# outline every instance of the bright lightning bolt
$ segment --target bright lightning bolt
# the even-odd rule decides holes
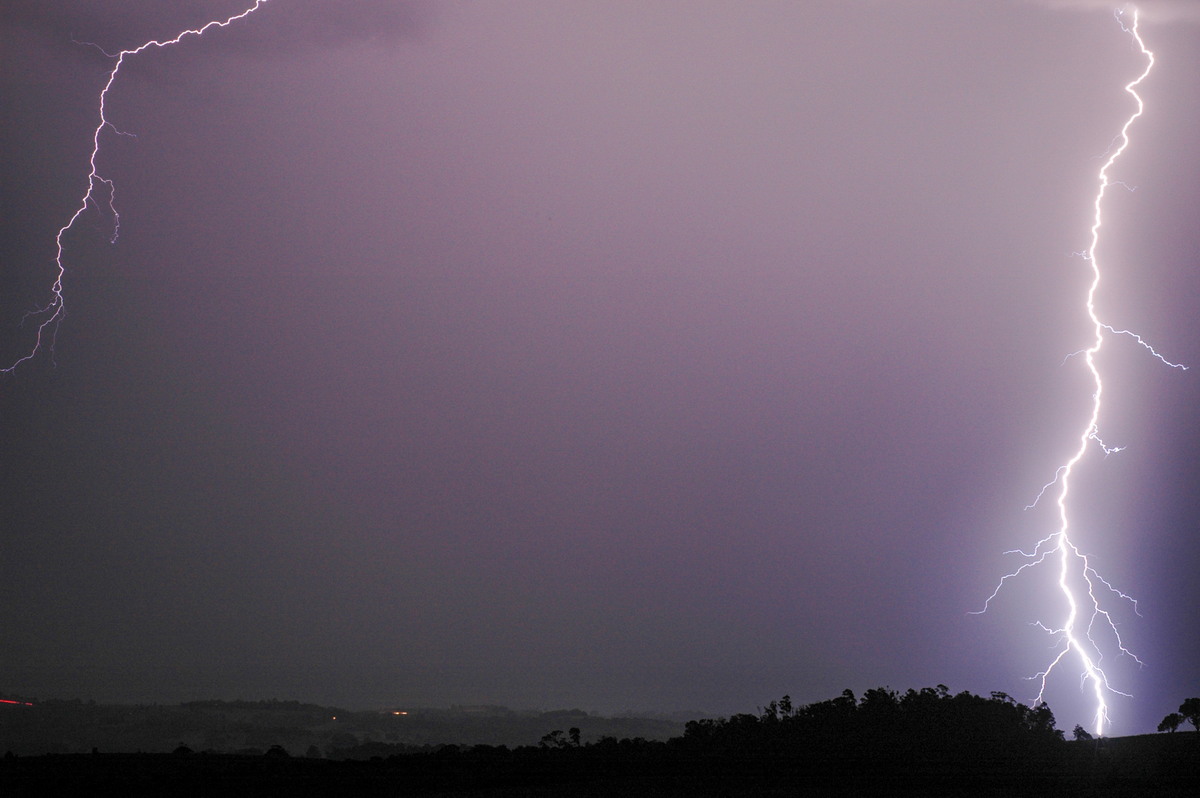
[[[1106,456],[1122,449],[1106,445],[1098,435],[1104,383],[1096,359],[1108,334],[1129,337],[1168,367],[1183,369],[1187,367],[1167,360],[1138,334],[1102,322],[1094,305],[1101,281],[1101,270],[1097,254],[1103,223],[1103,203],[1110,186],[1123,185],[1110,177],[1109,170],[1130,144],[1129,130],[1145,109],[1137,88],[1152,71],[1155,60],[1138,31],[1138,11],[1117,10],[1117,20],[1143,54],[1146,64],[1140,75],[1124,87],[1137,106],[1125,122],[1097,176],[1098,188],[1093,205],[1090,246],[1082,254],[1093,275],[1086,296],[1086,309],[1095,335],[1090,346],[1072,355],[1082,355],[1094,386],[1090,413],[1079,435],[1079,445],[1070,458],[1057,469],[1053,479],[1042,488],[1032,506],[1057,485],[1058,529],[1037,542],[1033,550],[1005,552],[1022,556],[1026,561],[1015,570],[1003,576],[980,612],[986,611],[1005,585],[1023,572],[1045,563],[1057,564],[1057,586],[1066,604],[1066,616],[1054,629],[1038,621],[1035,625],[1060,641],[1056,653],[1046,667],[1032,678],[1040,684],[1036,703],[1044,703],[1050,674],[1073,654],[1081,666],[1081,687],[1089,687],[1095,698],[1094,729],[1101,736],[1108,720],[1108,694],[1129,695],[1113,687],[1101,666],[1103,655],[1094,633],[1102,631],[1114,641],[1118,653],[1142,662],[1126,647],[1104,599],[1127,601],[1137,610],[1137,602],[1104,579],[1070,537],[1071,524],[1067,506],[1075,470],[1094,443]]]
[[[254,0],[253,5],[223,20],[213,20],[197,28],[184,30],[169,40],[151,40],[131,49],[122,50],[114,54],[104,53],[115,60],[99,97],[99,120],[92,136],[93,146],[89,159],[90,168],[87,187],[74,213],[56,235],[55,278],[51,286],[49,301],[25,315],[25,319],[38,319],[33,343],[29,350],[10,365],[0,369],[0,373],[11,373],[21,364],[36,357],[45,345],[53,352],[56,333],[65,311],[63,283],[66,272],[64,257],[64,237],[73,227],[78,219],[92,206],[107,208],[113,220],[113,231],[109,242],[116,242],[120,228],[120,217],[116,209],[114,182],[100,174],[97,163],[100,152],[102,135],[107,129],[119,135],[125,135],[109,121],[106,115],[106,100],[126,59],[151,48],[163,48],[173,45],[190,36],[200,36],[214,28],[224,28],[256,11],[269,0]]]

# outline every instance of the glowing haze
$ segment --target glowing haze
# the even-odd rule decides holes
[[[1196,675],[1198,370],[1169,369],[1121,330],[1134,330],[1173,363],[1200,364],[1194,309],[1200,302],[1200,208],[1196,29],[1140,19],[1157,62],[1136,90],[1147,105],[1108,174],[1099,239],[1087,257],[1097,177],[1137,103],[1122,88],[1147,68],[1146,57],[1106,10],[1066,14],[1043,3],[833,0],[610,0],[450,2],[271,0],[225,27],[137,50],[248,11],[251,0],[8,1],[0,20],[0,182],[8,199],[0,250],[0,366],[21,365],[0,376],[0,557],[7,566],[0,587],[0,689],[32,700],[71,696],[122,701],[284,697],[360,707],[456,704],[745,712],[785,693],[803,702],[868,688],[936,685],[1034,700],[1039,685],[1025,681],[1060,655],[1064,629],[1063,552],[1080,610],[1044,693],[1062,728],[1096,725],[1096,695],[1079,650],[1108,677],[1106,734],[1147,731],[1200,687]],[[1141,611],[1093,578],[1106,612],[1091,629],[1105,657],[1088,648],[1089,599],[1056,502],[1066,482],[1070,543]],[[1048,534],[1043,564],[1007,581],[984,615],[972,615],[997,578],[1021,564],[1003,550]],[[1095,389],[1089,361],[1103,374],[1102,442],[1126,449],[1106,459],[1088,424]],[[1030,509],[1021,509],[1086,442],[1086,455]],[[61,309],[48,289],[60,275],[66,304],[29,360],[37,328]],[[1104,267],[1091,318],[1086,301],[1095,263]],[[1107,619],[1145,666],[1118,652]]]

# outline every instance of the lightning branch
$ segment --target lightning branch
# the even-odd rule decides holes
[[[26,314],[23,321],[34,321],[33,342],[25,353],[9,365],[0,369],[0,373],[12,373],[18,366],[37,357],[43,349],[49,349],[52,356],[56,334],[65,311],[64,279],[66,275],[64,237],[90,207],[108,212],[112,220],[112,232],[109,242],[116,242],[120,229],[120,217],[116,207],[114,181],[101,175],[98,164],[102,140],[106,132],[122,134],[107,118],[106,107],[109,92],[117,81],[121,69],[127,59],[152,48],[166,48],[192,36],[200,37],[210,30],[227,27],[256,11],[269,0],[254,0],[253,5],[238,13],[223,19],[213,20],[199,27],[185,30],[166,40],[151,40],[133,48],[105,54],[114,60],[98,99],[98,121],[92,135],[93,146],[89,158],[90,169],[87,179],[87,187],[74,213],[58,231],[55,240],[55,260],[54,279],[50,287],[48,301]]]

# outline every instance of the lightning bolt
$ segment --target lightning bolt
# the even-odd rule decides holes
[[[1103,323],[1094,305],[1101,282],[1101,269],[1097,254],[1103,226],[1103,204],[1110,185],[1124,185],[1111,179],[1109,170],[1130,145],[1129,130],[1144,111],[1144,103],[1137,89],[1153,69],[1155,59],[1138,31],[1138,10],[1118,9],[1115,18],[1145,58],[1145,69],[1124,88],[1137,105],[1135,111],[1127,118],[1097,175],[1098,189],[1093,202],[1093,220],[1089,247],[1081,254],[1091,269],[1092,278],[1086,294],[1086,309],[1094,335],[1091,345],[1071,356],[1082,355],[1094,386],[1090,413],[1080,433],[1076,450],[1041,490],[1030,508],[1057,486],[1058,528],[1037,542],[1032,551],[1013,550],[1005,554],[1018,554],[1026,561],[1001,579],[978,613],[985,612],[1008,582],[1035,566],[1057,564],[1057,586],[1068,610],[1063,620],[1053,628],[1039,621],[1034,625],[1058,640],[1056,653],[1044,669],[1030,678],[1040,684],[1035,704],[1045,703],[1050,674],[1073,655],[1079,660],[1081,688],[1091,688],[1096,706],[1093,724],[1097,735],[1102,735],[1109,718],[1108,695],[1130,695],[1113,687],[1101,665],[1104,656],[1096,635],[1103,631],[1115,645],[1117,653],[1143,663],[1125,644],[1107,606],[1111,600],[1129,602],[1137,613],[1137,601],[1105,580],[1072,540],[1068,507],[1075,470],[1094,445],[1107,455],[1122,449],[1104,444],[1098,432],[1104,386],[1097,358],[1108,335],[1129,337],[1168,367],[1183,369],[1187,367],[1167,360],[1138,334]]]
[[[109,53],[93,44],[114,62],[98,98],[99,120],[92,136],[93,146],[89,159],[90,168],[86,189],[75,212],[56,234],[55,277],[50,288],[50,297],[48,301],[25,315],[24,320],[37,319],[33,344],[27,352],[8,366],[0,369],[0,374],[13,372],[18,366],[36,357],[44,347],[49,348],[52,354],[59,325],[65,313],[64,278],[66,274],[63,239],[89,207],[106,208],[113,221],[110,243],[115,243],[120,233],[120,217],[116,207],[114,182],[100,174],[98,164],[102,136],[107,129],[118,135],[127,135],[114,126],[106,117],[106,100],[126,59],[152,48],[164,48],[178,43],[187,37],[200,36],[213,28],[224,28],[254,13],[269,0],[254,0],[253,5],[223,20],[213,20],[197,28],[184,30],[169,40],[151,40],[131,49]]]

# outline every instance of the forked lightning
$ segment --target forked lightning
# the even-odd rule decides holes
[[[26,353],[6,367],[0,368],[0,373],[11,373],[21,364],[36,357],[44,347],[53,350],[55,334],[66,310],[63,283],[66,272],[63,239],[89,207],[103,205],[112,216],[113,232],[110,240],[115,241],[119,232],[119,215],[116,211],[114,182],[100,174],[98,165],[102,136],[107,131],[120,132],[106,117],[106,100],[126,59],[151,48],[161,48],[173,45],[190,36],[200,36],[214,28],[224,28],[248,16],[269,0],[254,0],[253,5],[223,20],[213,20],[197,28],[185,30],[168,40],[150,40],[134,48],[107,55],[115,60],[99,97],[99,120],[93,132],[93,147],[89,158],[90,170],[86,189],[75,212],[56,235],[55,276],[50,288],[50,299],[44,304],[27,314],[25,318],[37,320],[33,343]]]
[[[1133,113],[1127,118],[1098,174],[1098,189],[1094,199],[1090,244],[1082,254],[1092,273],[1085,303],[1093,334],[1092,344],[1075,355],[1082,355],[1094,387],[1089,414],[1079,434],[1078,447],[1039,494],[1034,504],[1053,488],[1057,487],[1058,528],[1039,541],[1031,552],[1010,551],[1026,559],[1020,567],[1002,577],[980,612],[984,612],[1009,581],[1037,565],[1057,563],[1057,586],[1065,605],[1065,615],[1056,627],[1037,621],[1036,626],[1060,640],[1055,654],[1044,669],[1031,678],[1040,684],[1035,703],[1045,703],[1051,673],[1074,655],[1081,669],[1081,684],[1091,690],[1095,698],[1094,730],[1102,736],[1109,719],[1108,695],[1128,695],[1112,685],[1101,666],[1104,648],[1097,636],[1104,633],[1109,649],[1142,663],[1126,646],[1108,607],[1111,601],[1128,601],[1136,612],[1136,601],[1103,578],[1071,539],[1069,497],[1076,468],[1092,446],[1107,455],[1121,451],[1121,447],[1106,445],[1098,435],[1104,388],[1097,357],[1108,335],[1129,337],[1168,367],[1183,369],[1187,367],[1168,361],[1138,334],[1111,326],[1100,319],[1094,305],[1103,277],[1097,253],[1103,226],[1103,205],[1110,186],[1121,184],[1110,177],[1110,169],[1130,145],[1129,130],[1144,111],[1144,103],[1137,90],[1153,69],[1155,60],[1138,31],[1138,10],[1120,9],[1115,16],[1145,58],[1145,69],[1124,88],[1136,104]]]

